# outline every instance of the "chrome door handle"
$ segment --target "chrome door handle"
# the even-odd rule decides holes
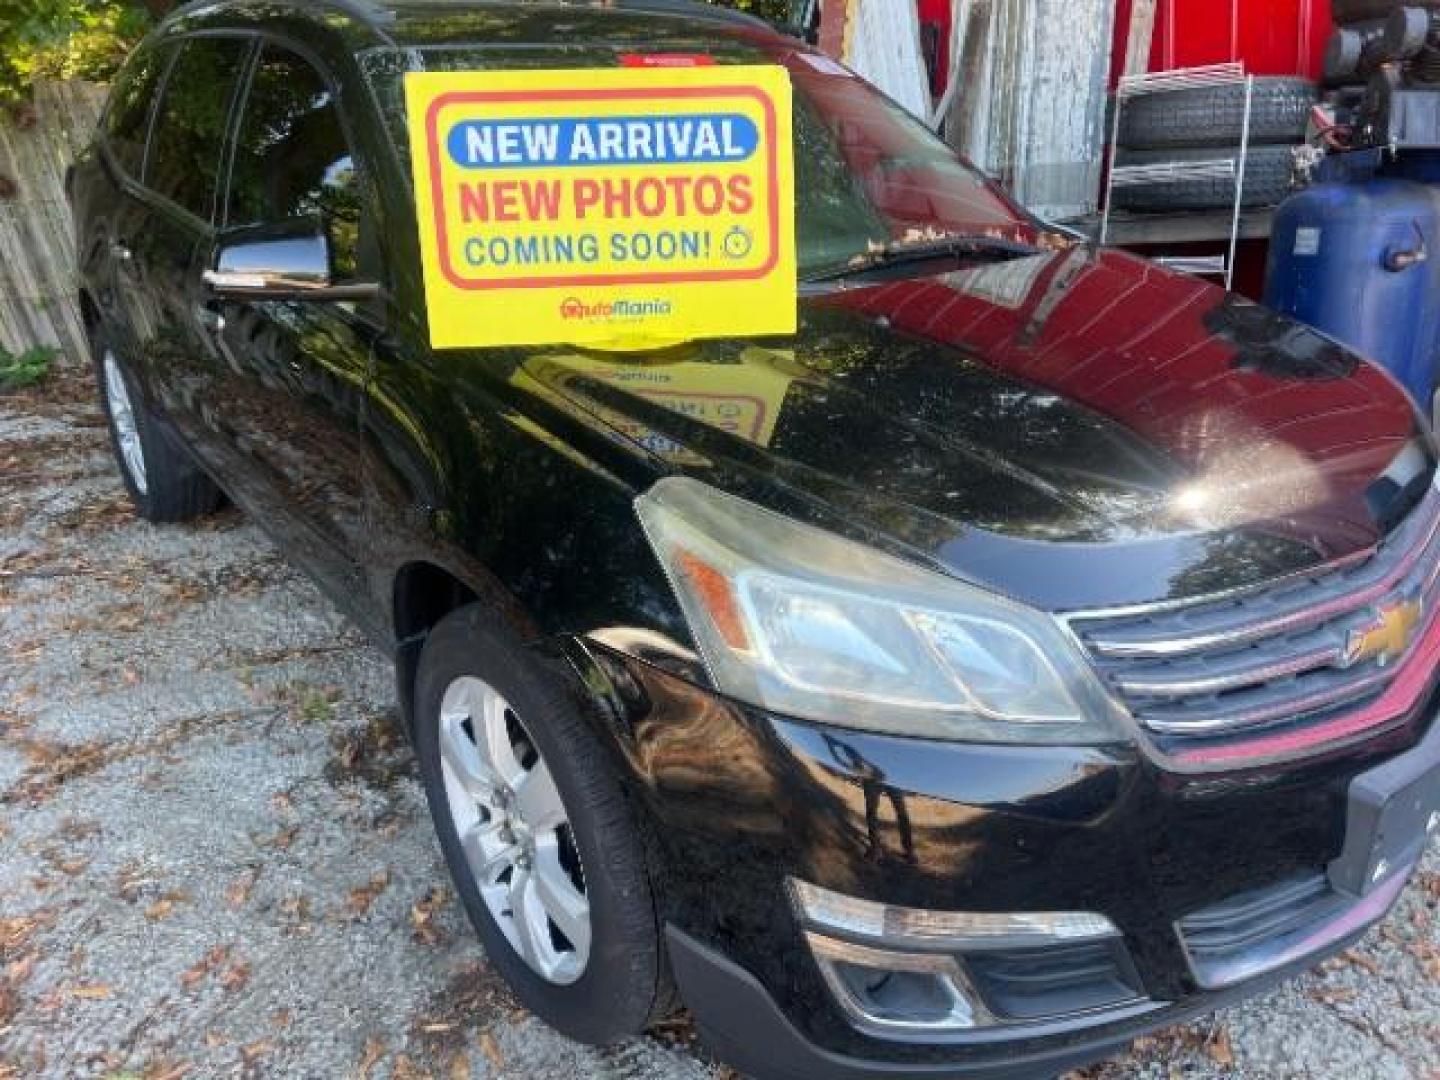
[[[112,258],[122,262],[130,262],[133,258],[133,252],[123,243],[116,241],[112,241],[109,246],[109,252]]]

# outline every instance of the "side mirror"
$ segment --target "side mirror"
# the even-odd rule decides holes
[[[217,297],[238,300],[367,300],[379,295],[379,286],[373,283],[333,284],[329,244],[326,234],[312,222],[302,221],[279,226],[265,226],[235,230],[221,235],[212,268],[204,272],[203,279]]]

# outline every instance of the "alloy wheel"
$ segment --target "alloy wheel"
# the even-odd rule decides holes
[[[499,692],[478,677],[457,677],[445,690],[440,709],[439,749],[447,803],[470,872],[489,913],[519,956],[542,978],[559,986],[574,983],[585,971],[592,939],[590,906],[583,872],[568,816],[549,767],[523,723]]]
[[[133,408],[125,380],[113,352],[107,350],[103,357],[104,387],[107,407],[113,423],[117,442],[125,469],[139,492],[144,495],[148,489],[144,453]]]

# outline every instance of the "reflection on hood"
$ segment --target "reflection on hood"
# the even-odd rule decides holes
[[[987,366],[1106,415],[1166,459],[1183,475],[1169,493],[1170,518],[1202,527],[1269,522],[1287,532],[1326,536],[1343,548],[1375,539],[1377,484],[1418,435],[1412,405],[1387,377],[1315,331],[1205,284],[1119,253],[1076,250],[924,281],[903,282],[835,298],[836,305],[887,318],[898,329],[980,355]],[[1419,469],[1430,471],[1428,450]]]
[[[1083,547],[1124,547],[1143,596],[1275,576],[1369,547],[1418,499],[1434,469],[1433,455],[1404,393],[1387,377],[1324,337],[1209,286],[1122,254],[1077,248],[935,276],[841,289],[804,300],[799,334],[772,342],[711,341],[640,354],[551,351],[526,358],[511,379],[637,454],[791,512],[803,503],[821,524],[887,536],[978,577],[1023,574],[1066,573],[1067,589],[1084,603]]]

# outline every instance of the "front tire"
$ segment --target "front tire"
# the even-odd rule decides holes
[[[91,345],[101,397],[111,437],[112,448],[122,479],[140,517],[155,523],[181,522],[204,516],[217,509],[224,498],[219,488],[196,464],[174,435],[166,430],[147,409],[124,359],[99,331],[92,338]]]
[[[473,605],[450,614],[431,633],[422,651],[417,678],[415,743],[427,798],[445,860],[463,905],[491,961],[526,1006],[565,1036],[601,1045],[638,1033],[667,1010],[671,995],[653,894],[630,806],[606,751],[569,692],[568,677],[512,639],[480,605]]]

